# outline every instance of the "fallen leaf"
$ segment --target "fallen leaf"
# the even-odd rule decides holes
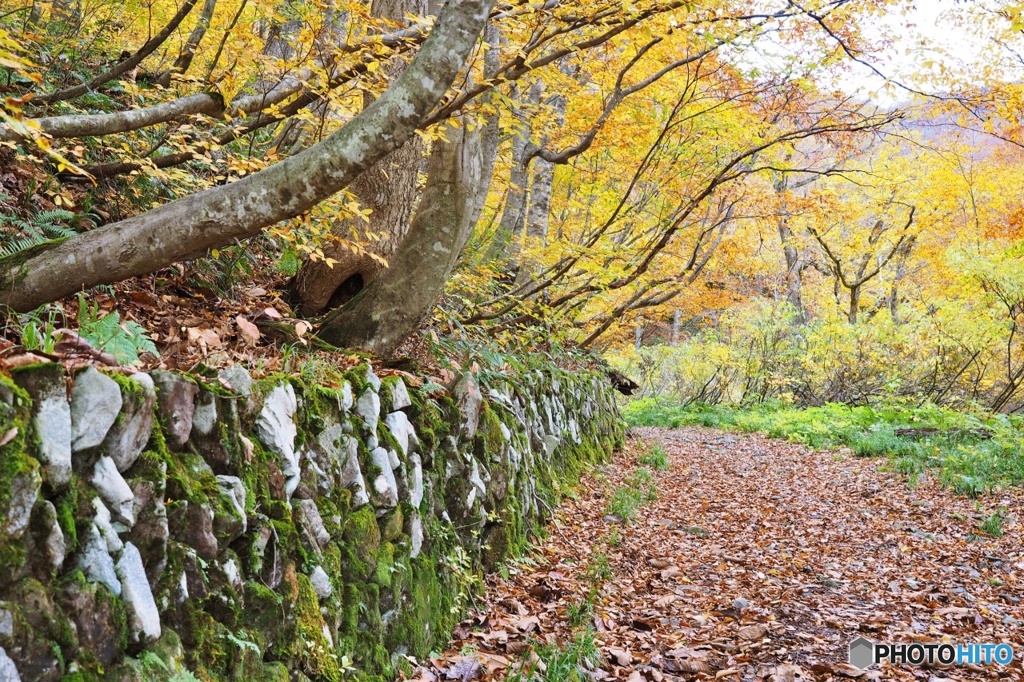
[[[238,315],[235,320],[240,332],[241,336],[246,343],[254,346],[260,338],[261,334],[257,326],[249,321],[243,315]]]
[[[528,616],[518,620],[515,625],[516,628],[522,632],[530,632],[540,627],[540,622],[538,616]]]
[[[644,682],[644,677],[639,671],[633,670],[627,678],[625,682]]]
[[[764,624],[754,624],[740,628],[737,632],[738,637],[750,641],[755,641],[764,637],[769,632],[769,627]]]
[[[0,447],[1,447],[9,443],[17,436],[18,432],[18,427],[13,427],[5,432],[0,438]]]
[[[630,653],[623,649],[615,647],[608,647],[606,650],[611,657],[615,660],[618,665],[624,667],[630,665],[632,661],[632,656]]]
[[[460,660],[446,670],[446,679],[451,680],[459,680],[462,682],[468,682],[477,678],[481,675],[483,669],[479,661],[473,658],[465,657]]]
[[[804,671],[799,665],[785,664],[776,666],[770,678],[771,682],[793,682],[799,677],[804,677]]]
[[[655,601],[654,605],[659,608],[667,606],[671,604],[679,599],[678,595],[670,594],[664,596],[660,598]]]

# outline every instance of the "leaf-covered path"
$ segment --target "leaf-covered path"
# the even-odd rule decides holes
[[[1021,541],[1024,497],[1019,490],[998,493],[978,502],[955,496],[927,476],[911,487],[882,460],[861,459],[844,452],[821,452],[755,435],[735,435],[707,429],[640,429],[618,461],[585,477],[576,496],[559,509],[551,532],[528,561],[517,564],[506,578],[492,577],[479,614],[462,624],[449,651],[418,672],[421,678],[460,679],[500,677],[536,667],[536,653],[544,643],[569,643],[591,627],[604,660],[588,672],[595,679],[628,679],[633,682],[687,679],[785,680],[800,679],[1024,679],[1024,548]],[[863,674],[846,664],[847,644],[859,634],[878,642],[1011,642],[1016,658],[1008,668],[938,668],[886,667]],[[654,473],[658,499],[641,507],[629,525],[608,514],[609,501],[637,465],[636,457],[660,441],[669,455],[670,468]],[[990,517],[1002,507],[1000,539],[983,534],[982,527],[997,533],[999,523]]]

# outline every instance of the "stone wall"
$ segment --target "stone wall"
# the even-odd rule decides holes
[[[443,642],[466,608],[468,594],[480,584],[480,573],[521,548],[565,485],[589,463],[604,461],[623,436],[610,386],[602,375],[543,369],[482,383],[467,373],[448,389],[407,376],[379,379],[367,364],[334,379],[333,386],[281,376],[255,381],[240,367],[188,376],[161,371],[129,375],[80,368],[72,377],[58,363],[15,368],[0,383],[0,680],[324,680],[390,678]]]

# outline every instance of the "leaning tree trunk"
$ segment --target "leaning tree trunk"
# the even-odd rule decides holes
[[[347,186],[361,173],[409,139],[455,80],[484,26],[494,0],[449,0],[416,58],[382,96],[342,128],[318,144],[297,155],[237,181],[195,194],[119,222],[0,260],[0,302],[21,313],[87,288],[149,273],[183,259],[259,234],[261,229],[300,214]]]
[[[378,275],[383,267],[381,259],[388,260],[407,233],[417,193],[416,187],[423,149],[422,141],[417,135],[365,172],[353,182],[349,189],[363,209],[371,209],[368,226],[361,217],[353,217],[338,221],[330,232],[340,240],[331,241],[323,246],[324,255],[336,262],[330,265],[324,260],[305,260],[289,286],[290,297],[304,315],[314,315],[344,303]],[[371,11],[373,16],[395,22],[404,21],[407,14],[424,15],[427,9],[424,0],[374,0]],[[365,229],[382,237],[378,242],[368,244],[364,253],[354,253],[339,241]],[[399,59],[393,66],[389,75],[394,79],[403,71],[404,65]],[[365,105],[372,103],[372,97],[366,96]]]
[[[468,132],[465,126],[448,130],[449,142],[435,142],[428,164],[428,179],[415,217],[406,238],[399,247],[388,268],[346,305],[330,313],[317,335],[338,346],[359,348],[384,355],[390,354],[419,326],[439,298],[460,254],[478,219],[487,193],[490,170],[483,168],[485,154],[480,128]]]

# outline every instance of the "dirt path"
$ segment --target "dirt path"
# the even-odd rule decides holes
[[[490,581],[482,612],[461,626],[451,650],[419,673],[426,678],[500,677],[520,668],[544,642],[571,642],[583,628],[593,627],[604,660],[589,674],[596,679],[662,680],[667,679],[851,679],[859,672],[846,664],[848,642],[860,635],[879,642],[1005,642],[1014,645],[1015,659],[1009,667],[928,669],[903,666],[875,668],[860,679],[1023,679],[1024,635],[1024,492],[1015,490],[976,501],[955,497],[929,479],[911,488],[900,475],[885,471],[885,461],[860,459],[840,452],[819,452],[763,437],[692,429],[640,429],[619,461],[584,478],[578,498],[561,507],[553,531],[529,561]],[[654,474],[659,498],[641,508],[630,525],[607,516],[608,501],[636,465],[636,457],[658,441],[670,456],[670,469]],[[1005,508],[1001,539],[981,535],[980,524],[1000,507]]]

